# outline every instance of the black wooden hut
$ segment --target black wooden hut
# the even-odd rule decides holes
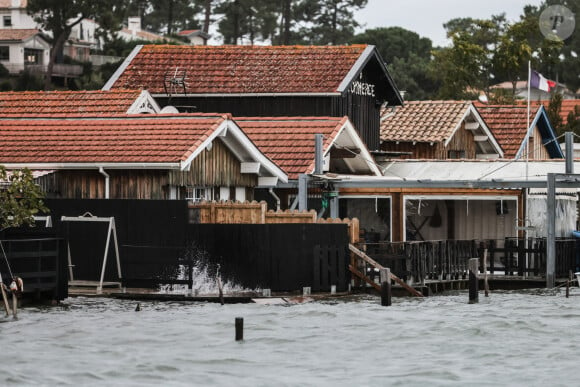
[[[385,104],[392,106],[402,104],[402,98],[380,55],[373,45],[333,46],[192,46],[147,45],[136,47],[102,89],[146,88],[161,106],[173,112],[172,106],[181,112],[222,112],[244,117],[317,116],[348,116],[370,150],[379,150],[380,108]]]

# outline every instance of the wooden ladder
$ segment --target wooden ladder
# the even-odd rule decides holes
[[[359,260],[363,262],[363,266],[370,265],[374,269],[378,269],[379,273],[384,267],[353,245],[349,243],[349,250],[353,253],[349,269],[355,276],[367,283],[373,287],[378,291],[381,291],[381,286],[371,278],[364,273],[359,271],[357,268],[356,261]],[[406,290],[412,295],[418,297],[424,297],[423,294],[407,284],[401,279],[392,273],[391,272],[390,278]]]

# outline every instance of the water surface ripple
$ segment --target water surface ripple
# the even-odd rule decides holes
[[[479,304],[468,305],[466,292],[457,292],[425,299],[396,298],[390,308],[380,307],[378,297],[360,296],[341,301],[317,302],[289,306],[273,305],[226,305],[198,303],[141,303],[141,311],[135,312],[136,301],[86,298],[70,298],[57,308],[22,308],[18,320],[0,318],[0,385],[5,386],[213,386],[388,386],[452,386],[456,385],[563,386],[575,385],[580,364],[580,297],[565,298],[562,293],[536,291],[532,292],[494,292],[488,299],[481,296]],[[244,317],[244,342],[234,341],[234,317]]]

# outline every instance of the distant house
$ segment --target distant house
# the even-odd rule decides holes
[[[27,69],[31,69],[44,66],[48,63],[50,54],[50,45],[47,38],[38,29],[0,29],[0,63],[12,74],[17,74]]]
[[[12,117],[16,118],[44,116],[50,117],[71,115],[76,116],[108,116],[116,114],[160,113],[161,109],[147,91],[137,90],[116,90],[112,91],[40,91],[0,92],[0,117]]]
[[[527,100],[528,98],[528,84],[527,79],[523,81],[516,81],[515,96],[517,98]],[[550,100],[551,93],[532,87],[530,90],[530,100],[534,101],[546,99]],[[577,93],[567,88],[565,84],[558,83],[556,91],[562,95],[564,99],[572,99],[576,98]],[[490,87],[492,93],[496,89],[500,89],[505,90],[510,92],[514,90],[512,82],[504,82],[497,84]]]
[[[37,180],[49,197],[66,198],[105,198],[219,200],[227,193],[228,199],[252,200],[254,188],[272,186],[287,181],[287,176],[255,146],[228,115],[163,115],[133,115],[102,117],[81,117],[22,119],[0,118],[0,163],[8,169],[26,168],[48,172]]]
[[[147,88],[161,106],[174,105],[179,111],[192,112],[214,111],[230,113],[236,116],[319,116],[348,117],[370,150],[379,150],[380,106],[386,103],[391,106],[402,105],[402,99],[386,68],[383,60],[374,46],[366,45],[338,46],[169,46],[148,45],[136,47],[102,89],[107,90],[121,88]]]
[[[387,158],[426,159],[444,160],[449,159],[491,159],[503,157],[503,151],[476,109],[470,101],[407,101],[404,106],[383,109],[381,113],[381,148]]]
[[[529,159],[538,160],[554,158],[563,158],[564,156],[559,146],[553,129],[543,106],[533,108],[528,116],[527,106],[515,105],[484,105],[478,104],[477,109],[483,119],[504,151],[504,157],[510,159]],[[529,146],[527,140],[529,137]]]
[[[179,36],[184,37],[188,39],[191,45],[206,45],[211,36],[205,32],[201,30],[197,29],[198,30],[188,30],[180,31],[178,34]]]

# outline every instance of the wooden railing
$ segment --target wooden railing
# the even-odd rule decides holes
[[[351,264],[349,265],[349,269],[353,275],[354,275],[377,290],[377,291],[381,291],[380,278],[376,278],[378,274],[385,268],[353,245],[349,243],[349,249],[352,253],[351,258]],[[390,272],[390,280],[395,282],[409,292],[412,296],[423,297],[422,293],[418,291],[394,274]]]
[[[544,276],[546,271],[546,238],[507,238],[504,240],[492,240],[480,241],[479,246],[480,255],[486,249],[488,254],[488,265],[487,270],[491,274],[501,273],[505,275],[515,275],[522,276],[526,275],[537,276]],[[556,277],[563,278],[568,277],[570,271],[575,272],[580,271],[580,256],[577,255],[577,240],[566,238],[556,238]]]
[[[361,250],[365,250],[366,254],[383,267],[389,267],[393,273],[400,277],[410,284],[424,284],[426,280],[449,280],[466,279],[468,274],[468,262],[470,258],[481,257],[487,251],[487,265],[486,270],[491,274],[515,275],[520,276],[544,276],[546,271],[546,238],[531,238],[527,239],[507,238],[503,240],[485,240],[481,241],[471,240],[421,241],[371,243],[359,244]],[[570,271],[575,272],[580,271],[580,256],[577,252],[577,239],[556,239],[556,277],[565,278],[569,276]],[[486,272],[482,266],[483,259],[480,259],[480,272]]]

